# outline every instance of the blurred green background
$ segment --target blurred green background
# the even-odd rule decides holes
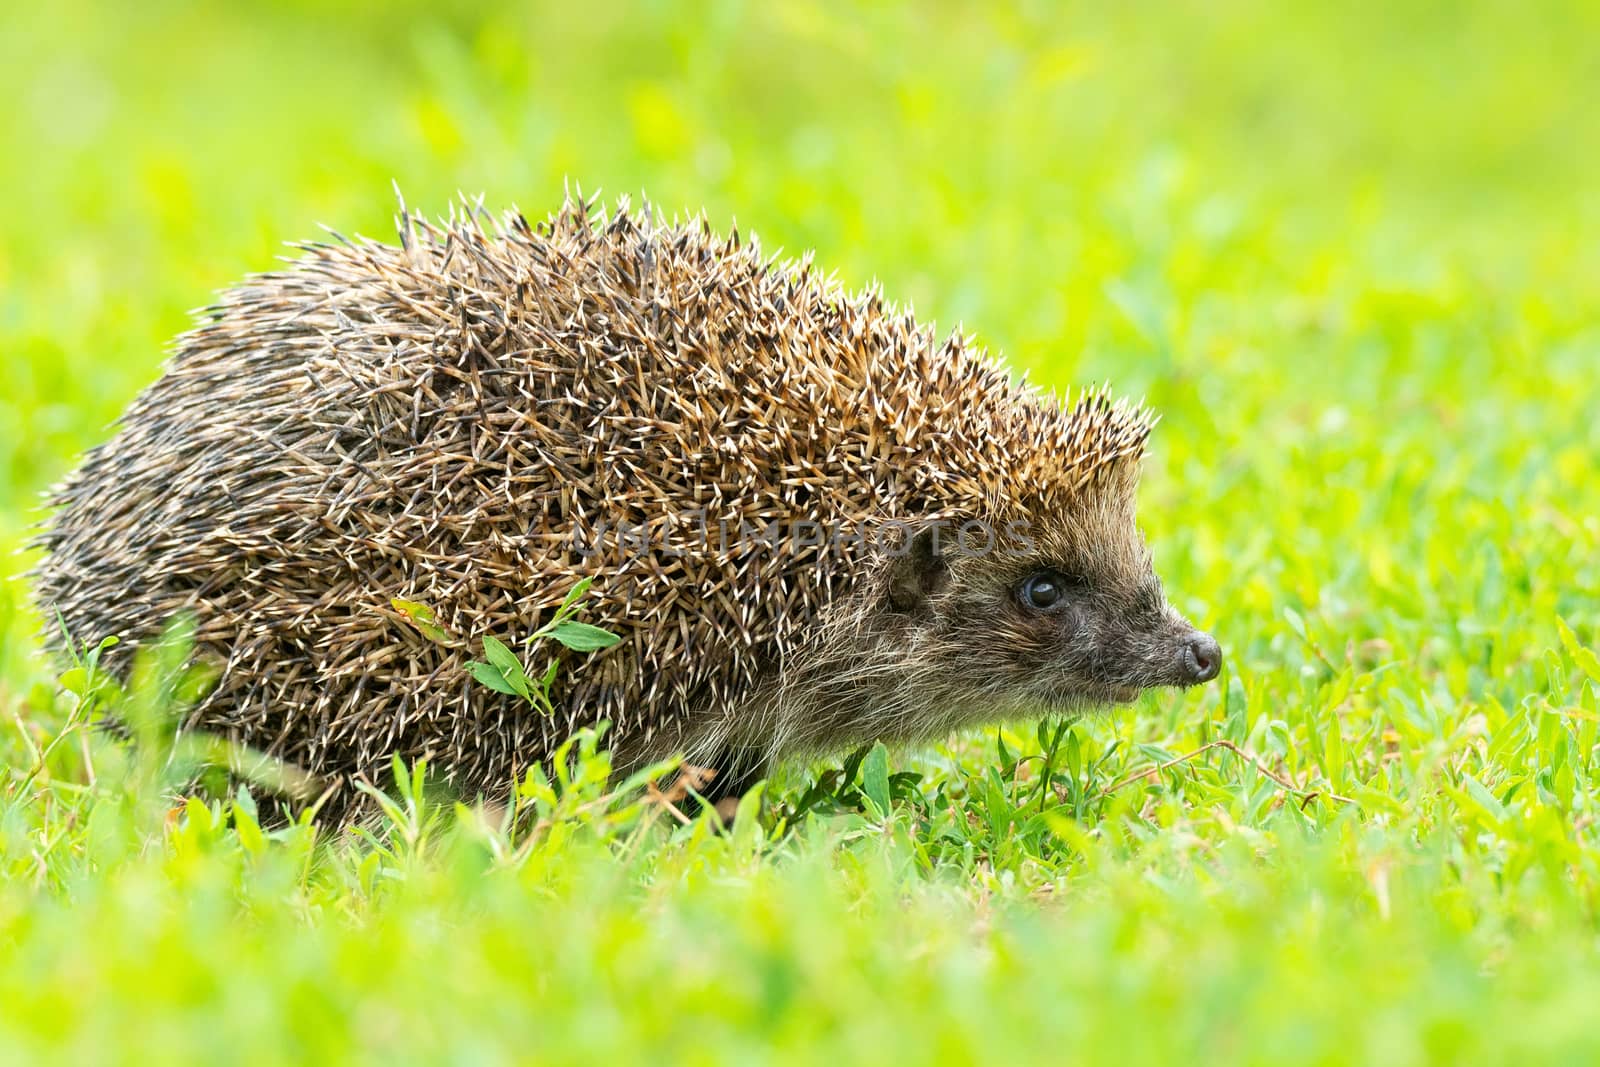
[[[1218,749],[1043,825],[1022,817],[1034,737],[986,734],[894,760],[925,777],[891,819],[806,820],[802,846],[680,839],[639,852],[547,842],[503,881],[378,847],[312,863],[290,847],[184,821],[91,834],[106,788],[80,736],[41,758],[66,712],[34,650],[23,582],[0,582],[0,747],[13,771],[0,842],[15,887],[0,893],[3,1040],[35,1053],[305,1056],[665,1055],[693,1040],[706,1062],[909,1055],[1009,1062],[1119,1047],[1128,1062],[1497,1062],[1536,1054],[1592,1059],[1597,915],[1595,736],[1600,612],[1600,5],[1586,2],[1323,4],[1241,0],[1167,4],[465,3],[65,3],[0,12],[0,354],[0,574],[15,576],[39,494],[153,376],[191,307],[320,230],[392,235],[396,181],[413,209],[442,214],[458,192],[542,216],[573,186],[708,216],[886,292],[947,329],[961,323],[1034,378],[1058,387],[1109,380],[1162,412],[1143,490],[1142,515],[1175,604],[1222,638],[1230,668],[1220,684],[1076,728],[1078,796],[1224,737],[1308,790],[1349,795],[1354,805],[1286,794],[1247,760]],[[71,1022],[77,990],[126,1042],[103,1044]]]

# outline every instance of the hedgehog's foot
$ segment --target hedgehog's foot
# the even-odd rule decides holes
[[[729,753],[707,765],[684,764],[665,795],[670,799],[694,800],[699,803],[702,810],[718,820],[723,827],[731,826],[742,798],[754,785],[765,777],[764,769],[757,763],[743,759],[736,753]]]

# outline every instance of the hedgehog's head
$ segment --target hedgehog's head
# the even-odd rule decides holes
[[[921,529],[889,566],[883,610],[900,619],[899,634],[917,653],[907,658],[942,702],[962,701],[971,715],[983,716],[988,709],[1055,712],[1130,702],[1149,687],[1198,685],[1217,676],[1222,658],[1218,643],[1170,608],[1133,520],[1098,512],[1059,518],[1033,532],[1020,522],[1011,526],[1012,545],[992,553],[970,552],[982,523],[970,521],[957,528],[935,523]]]
[[[967,515],[918,527],[885,567],[881,609],[899,620],[896,630],[916,653],[906,658],[943,705],[963,704],[963,716],[1035,711],[1049,713],[1131,702],[1146,688],[1197,685],[1216,677],[1222,660],[1219,644],[1168,605],[1134,514],[1139,455],[1150,427],[1145,413],[1092,398],[1064,415],[1071,436],[1015,465],[1009,483]]]

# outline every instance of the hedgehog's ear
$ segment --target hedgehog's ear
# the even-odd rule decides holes
[[[939,529],[937,524],[932,524],[916,532],[892,562],[889,581],[889,603],[894,610],[904,612],[912,611],[921,606],[928,596],[942,588],[948,580],[948,567],[939,547]]]

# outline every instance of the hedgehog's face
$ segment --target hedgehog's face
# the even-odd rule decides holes
[[[923,531],[891,569],[890,610],[902,613],[926,654],[914,657],[932,685],[971,705],[970,714],[981,716],[986,704],[1006,710],[1055,712],[1131,702],[1148,687],[1196,685],[1217,676],[1222,658],[1218,643],[1168,606],[1131,513],[1111,511],[1081,515],[999,550],[978,554],[962,551],[959,544],[940,546],[937,534]]]

